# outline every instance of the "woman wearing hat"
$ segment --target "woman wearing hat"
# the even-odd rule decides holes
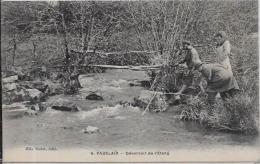
[[[220,32],[216,33],[215,38],[217,42],[216,51],[215,50],[217,57],[217,63],[221,64],[221,65],[233,74],[232,69],[230,62],[229,55],[230,57],[231,51],[231,47],[230,43],[227,39],[227,34],[223,31],[218,31]],[[233,80],[235,88],[235,89],[239,90],[239,88],[236,80],[233,76],[234,80]]]
[[[231,71],[232,73],[232,70],[230,62],[229,57],[231,53],[231,49],[230,42],[227,40],[227,36],[225,32],[223,31],[218,31],[220,32],[216,33],[215,38],[217,42],[217,45],[215,50],[217,57],[217,62],[222,65],[227,69]]]

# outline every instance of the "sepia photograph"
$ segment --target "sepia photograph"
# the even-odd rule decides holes
[[[1,1],[1,64],[2,108],[2,163],[65,163],[72,162],[98,163],[121,163],[149,163],[228,162],[260,162],[259,111],[259,87],[258,0],[196,0],[112,1],[92,0],[90,1]]]

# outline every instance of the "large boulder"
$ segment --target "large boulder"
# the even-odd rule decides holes
[[[44,93],[47,89],[48,88],[48,84],[44,83],[46,82],[38,81],[32,81],[30,82],[26,82],[20,83],[20,85],[27,89],[36,89]]]
[[[4,92],[2,94],[3,97],[2,98],[3,103],[7,103],[8,104],[14,102],[20,102],[25,101],[26,94],[25,94],[24,90],[20,90],[17,89],[13,90],[12,90]]]
[[[2,107],[3,110],[8,117],[10,116],[13,117],[22,117],[23,115],[27,115],[31,116],[33,115],[37,115],[46,110],[47,108],[46,104],[41,102],[37,104],[29,105],[28,106],[27,102],[16,102],[9,105],[3,104]]]
[[[40,102],[36,104],[30,106],[30,109],[35,111],[40,112],[44,111],[48,108],[47,107],[46,103],[42,102]]]
[[[87,98],[85,99],[89,100],[102,101],[104,100],[102,96],[100,94],[96,93],[92,92],[94,93],[91,93],[85,97]]]
[[[62,94],[64,93],[64,88],[59,84],[51,84],[53,85],[48,85],[48,87],[45,92],[46,94],[52,96]]]
[[[8,84],[4,84],[3,87],[3,92],[7,92],[10,91],[18,89],[17,88],[17,84],[15,83],[6,83]]]
[[[160,93],[153,91],[143,90],[145,91],[142,91],[139,97],[134,99],[135,103],[135,106],[138,106],[144,109],[146,109],[149,103],[149,110],[156,111],[165,111],[167,109],[168,105],[166,101],[166,96]]]
[[[2,79],[2,82],[5,83],[12,83],[18,81],[18,75],[14,75],[12,76],[6,77]]]
[[[134,80],[130,82],[129,81],[129,86],[133,87],[134,86],[146,87],[147,88],[151,87],[151,81],[149,80]]]
[[[30,80],[30,75],[29,77],[25,70],[21,67],[10,67],[12,68],[8,69],[9,70],[3,73],[3,77],[7,77],[16,76],[17,78],[17,80]]]
[[[31,101],[33,104],[33,102],[37,102],[44,101],[45,99],[45,94],[42,92],[36,89],[26,89],[25,92],[26,96],[25,99]]]
[[[31,104],[38,103],[36,102],[44,101],[46,97],[45,98],[45,94],[40,91],[36,89],[28,89],[20,88],[19,86],[15,89],[3,92],[3,102],[6,103],[19,102],[26,101],[30,101]]]
[[[25,111],[24,115],[32,116],[37,115],[38,115],[38,112],[34,110],[29,110]]]
[[[76,104],[70,101],[65,99],[60,98],[56,100],[51,103],[50,105],[52,109],[57,110],[71,112],[76,112],[81,110]]]

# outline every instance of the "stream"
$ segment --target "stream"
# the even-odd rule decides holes
[[[57,99],[65,99],[73,101],[80,107],[81,111],[77,112],[69,112],[57,111],[50,108],[38,115],[34,116],[26,116],[22,114],[13,114],[3,109],[3,149],[21,146],[40,145],[49,145],[57,147],[60,149],[67,148],[105,148],[109,147],[118,148],[135,148],[182,149],[190,149],[214,147],[231,147],[235,146],[244,147],[249,147],[255,149],[260,146],[258,136],[250,135],[223,133],[207,129],[197,123],[181,121],[174,111],[174,106],[170,107],[167,111],[159,113],[147,112],[142,116],[143,109],[135,107],[120,105],[120,102],[133,101],[133,98],[138,96],[144,88],[136,86],[132,87],[129,86],[129,81],[140,80],[148,78],[145,72],[140,71],[120,70],[107,70],[106,73],[80,75],[80,81],[83,87],[77,95],[70,96],[60,95],[50,97],[47,101],[48,104]],[[105,101],[100,101],[86,100],[85,98],[91,91],[100,93]],[[99,128],[99,132],[92,134],[87,134],[80,131],[88,126],[93,126]]]

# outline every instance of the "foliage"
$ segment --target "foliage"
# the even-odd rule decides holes
[[[215,56],[212,47],[216,46],[213,37],[216,32],[220,30],[226,31],[232,46],[231,64],[236,78],[243,92],[242,96],[230,101],[232,108],[248,113],[252,113],[246,99],[250,99],[252,110],[259,106],[255,102],[258,98],[258,55],[258,18],[257,1],[253,0],[245,1],[241,0],[235,1],[182,1],[178,0],[174,1],[89,1],[29,2],[1,2],[1,37],[2,71],[10,70],[10,65],[20,66],[24,68],[43,65],[52,66],[73,58],[72,49],[86,55],[91,50],[102,53],[94,53],[90,56],[85,57],[84,64],[105,64],[128,65],[159,64],[164,64],[159,72],[150,72],[151,78],[154,82],[153,89],[162,91],[171,92],[178,90],[181,84],[184,72],[181,68],[171,67],[184,56],[180,49],[180,43],[183,39],[190,40],[198,51],[203,62],[215,62]],[[187,113],[193,113],[190,117],[197,119],[202,118],[196,114],[200,111],[205,114],[204,105],[201,110],[196,111],[201,100],[195,99],[193,104],[187,105]],[[219,123],[221,117],[213,117],[214,125]],[[254,124],[249,121],[245,121],[246,128]],[[142,51],[150,53],[136,53],[136,51]],[[239,102],[238,98],[246,100]],[[240,103],[241,109],[236,107]],[[219,104],[219,108],[223,108],[223,105]],[[110,54],[109,56],[101,54]]]
[[[200,98],[192,96],[189,97],[186,102],[186,104],[180,105],[181,111],[180,119],[185,120],[196,121],[200,123],[205,124],[209,127],[221,131],[237,132],[246,133],[258,133],[259,114],[258,107],[258,101],[250,96],[246,93],[240,93],[234,97],[229,99],[223,103],[219,100],[217,100],[216,104],[212,105],[207,104],[203,97]]]

